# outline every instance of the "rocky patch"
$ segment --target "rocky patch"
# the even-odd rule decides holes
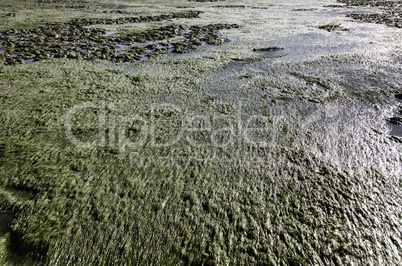
[[[226,0],[188,0],[191,2],[195,1],[196,2],[213,2],[224,1]]]
[[[303,8],[301,9],[294,9],[291,11],[300,11],[298,12],[303,11],[315,11],[318,9],[314,8]]]
[[[281,50],[283,50],[283,48],[279,47],[272,46],[274,47],[257,48],[253,48],[252,51],[257,52],[271,52]]]
[[[402,28],[402,13],[400,9],[396,14],[393,12],[388,12],[381,14],[375,14],[377,13],[371,14],[353,14],[347,15],[350,17],[354,19],[359,20],[366,22],[381,24],[385,24],[388,26],[393,27]]]
[[[2,18],[9,17],[15,17],[15,13],[2,13],[4,14],[0,14],[1,19]]]
[[[380,7],[383,9],[383,13],[361,14],[356,13],[347,15],[354,19],[363,21],[365,22],[381,24],[385,24],[388,26],[393,27],[402,28],[402,1],[389,1],[367,0],[337,0],[341,3],[344,3],[348,6],[361,6]]]
[[[322,25],[317,28],[321,29],[329,31],[327,32],[340,31],[348,31],[348,29],[342,27],[341,24],[328,24],[326,25]]]
[[[337,2],[343,3],[349,6],[367,6],[376,7],[380,6],[387,7],[396,7],[401,5],[402,3],[402,1],[389,1],[369,0],[338,0]]]
[[[37,61],[49,58],[63,58],[93,60],[98,59],[107,60],[115,62],[133,62],[140,61],[145,57],[159,55],[169,52],[182,53],[194,49],[205,44],[214,45],[219,45],[230,41],[218,35],[218,30],[238,28],[237,24],[217,24],[201,26],[167,26],[140,32],[133,32],[117,36],[116,32],[110,33],[103,29],[83,27],[96,24],[118,24],[138,22],[158,21],[173,18],[189,18],[198,17],[200,12],[189,11],[180,13],[150,17],[140,17],[112,19],[76,19],[69,23],[54,23],[50,25],[43,25],[33,30],[21,30],[13,29],[0,33],[0,64],[9,65]],[[160,41],[174,38],[182,36],[183,40],[158,43]]]

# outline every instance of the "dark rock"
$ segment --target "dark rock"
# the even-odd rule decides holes
[[[162,42],[158,45],[160,45],[164,47],[168,47],[170,45],[166,42]]]
[[[342,29],[341,24],[329,24],[327,25],[323,25],[318,27],[319,29],[323,29],[329,31],[327,32],[340,31],[348,31],[348,29],[343,28]]]
[[[284,49],[280,47],[276,47],[272,46],[274,47],[258,48],[253,48],[253,50],[251,51],[258,52],[270,52],[275,51],[282,50]]]
[[[151,45],[147,45],[145,48],[149,50],[154,50],[157,46],[157,44],[149,44]]]
[[[189,42],[191,42],[191,44],[197,46],[201,46],[203,43],[201,40],[197,39],[193,39]]]
[[[389,122],[390,123],[398,126],[402,126],[402,117],[393,117],[388,120]]]

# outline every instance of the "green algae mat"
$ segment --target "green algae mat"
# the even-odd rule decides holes
[[[223,1],[151,0],[129,1],[19,0],[11,2],[0,0],[0,265],[265,265],[400,265],[402,261],[401,161],[402,149],[402,62],[400,1],[319,1],[229,0]]]

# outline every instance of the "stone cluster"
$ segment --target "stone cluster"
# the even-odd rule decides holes
[[[393,27],[402,28],[402,1],[391,1],[369,0],[338,0],[338,2],[344,3],[348,6],[363,6],[380,7],[384,10],[382,13],[362,14],[349,14],[348,16],[354,19],[372,23],[382,24],[386,24],[388,26]]]
[[[44,25],[32,30],[21,30],[13,29],[0,33],[0,64],[16,64],[35,61],[50,58],[64,58],[92,60],[97,59],[107,60],[115,62],[134,62],[139,61],[146,57],[171,52],[182,53],[189,50],[195,50],[199,46],[206,44],[213,45],[219,45],[229,41],[229,40],[218,35],[218,30],[238,28],[237,24],[219,24],[189,27],[180,25],[176,26],[167,26],[140,32],[128,33],[115,37],[104,29],[84,27],[96,24],[117,24],[166,20],[172,18],[197,18],[200,12],[189,11],[185,12],[159,16],[133,17],[114,19],[76,19],[68,23],[55,23],[48,25]],[[167,42],[167,40],[179,37],[183,35],[183,39]]]

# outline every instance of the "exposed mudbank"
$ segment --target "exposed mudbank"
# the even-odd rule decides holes
[[[49,58],[65,58],[90,60],[99,59],[117,62],[133,62],[140,61],[146,56],[153,56],[171,52],[182,53],[190,50],[194,50],[205,44],[218,45],[231,41],[218,35],[218,30],[238,28],[237,24],[220,24],[188,27],[184,26],[168,26],[140,32],[127,33],[115,37],[115,32],[108,32],[104,29],[86,28],[84,26],[107,24],[114,24],[135,23],[166,20],[173,18],[197,18],[201,12],[190,11],[188,12],[157,16],[111,19],[76,19],[69,23],[54,23],[50,25],[45,25],[33,30],[23,30],[11,29],[0,34],[0,48],[2,52],[0,56],[0,62],[8,65],[36,61]],[[156,43],[151,45],[138,45],[170,39],[183,36],[184,40],[160,45]]]
[[[363,6],[378,7],[382,7],[382,13],[364,14],[359,14],[357,13],[347,15],[354,19],[372,23],[378,23],[385,24],[388,26],[393,27],[402,28],[402,1],[389,1],[367,0],[338,0],[338,2],[344,3],[348,6]]]

